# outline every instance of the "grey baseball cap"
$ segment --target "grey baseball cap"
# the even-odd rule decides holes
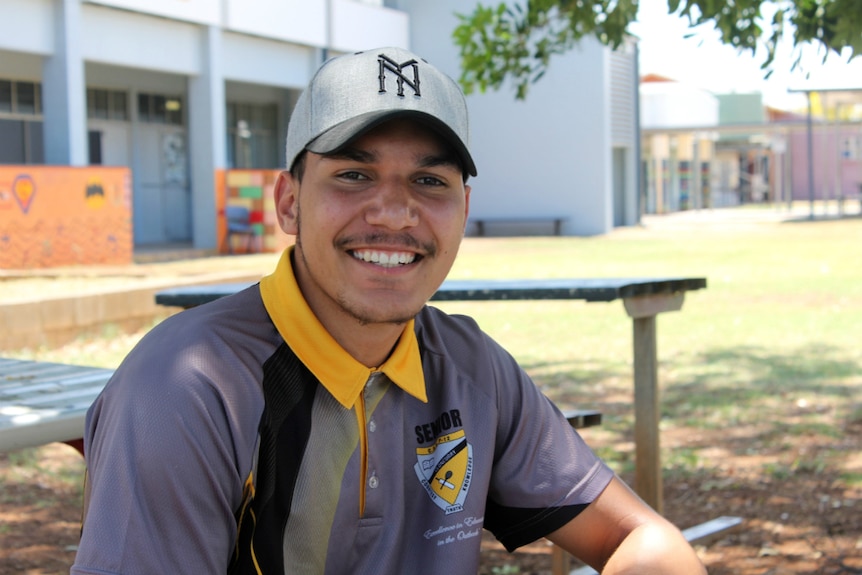
[[[287,168],[291,168],[298,157],[305,149],[322,155],[335,152],[363,133],[389,119],[406,116],[426,124],[440,134],[458,154],[464,170],[472,176],[478,174],[468,148],[469,136],[467,105],[463,93],[454,80],[412,52],[399,48],[380,48],[334,58],[322,65],[298,100],[289,121],[286,145]]]

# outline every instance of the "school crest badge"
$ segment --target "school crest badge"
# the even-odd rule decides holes
[[[467,442],[464,430],[459,431],[439,437],[433,446],[417,448],[417,462],[414,469],[420,482],[433,502],[447,514],[461,512],[471,483],[473,462],[472,445]]]

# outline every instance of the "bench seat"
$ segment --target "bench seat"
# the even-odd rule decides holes
[[[554,236],[560,236],[562,233],[562,227],[567,218],[559,216],[526,216],[522,217],[471,217],[470,221],[475,224],[477,235],[481,237],[486,235],[488,230],[488,225],[494,225],[507,226],[511,228],[528,226],[532,228],[538,225],[550,225]]]
[[[84,433],[85,414],[114,372],[112,369],[0,358],[0,452],[38,446],[54,442],[66,442],[80,449],[80,441]]]

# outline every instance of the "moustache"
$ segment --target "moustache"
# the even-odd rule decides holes
[[[370,234],[349,236],[337,239],[334,244],[340,249],[350,249],[351,246],[366,246],[371,247],[380,245],[384,245],[388,248],[398,248],[399,246],[410,250],[419,252],[426,256],[432,256],[436,254],[437,249],[433,242],[423,242],[408,233],[400,233],[396,234],[381,232],[368,233]]]

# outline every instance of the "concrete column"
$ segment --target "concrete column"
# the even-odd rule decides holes
[[[54,0],[54,49],[52,55],[44,59],[42,75],[42,101],[43,105],[45,164],[83,166],[89,163],[86,117],[86,89],[83,58],[81,51],[81,0]]]
[[[201,74],[189,78],[189,125],[193,242],[195,249],[217,249],[215,185],[215,170],[226,167],[226,130],[225,89],[223,76],[222,41],[221,29],[210,25],[202,30],[202,57]]]

